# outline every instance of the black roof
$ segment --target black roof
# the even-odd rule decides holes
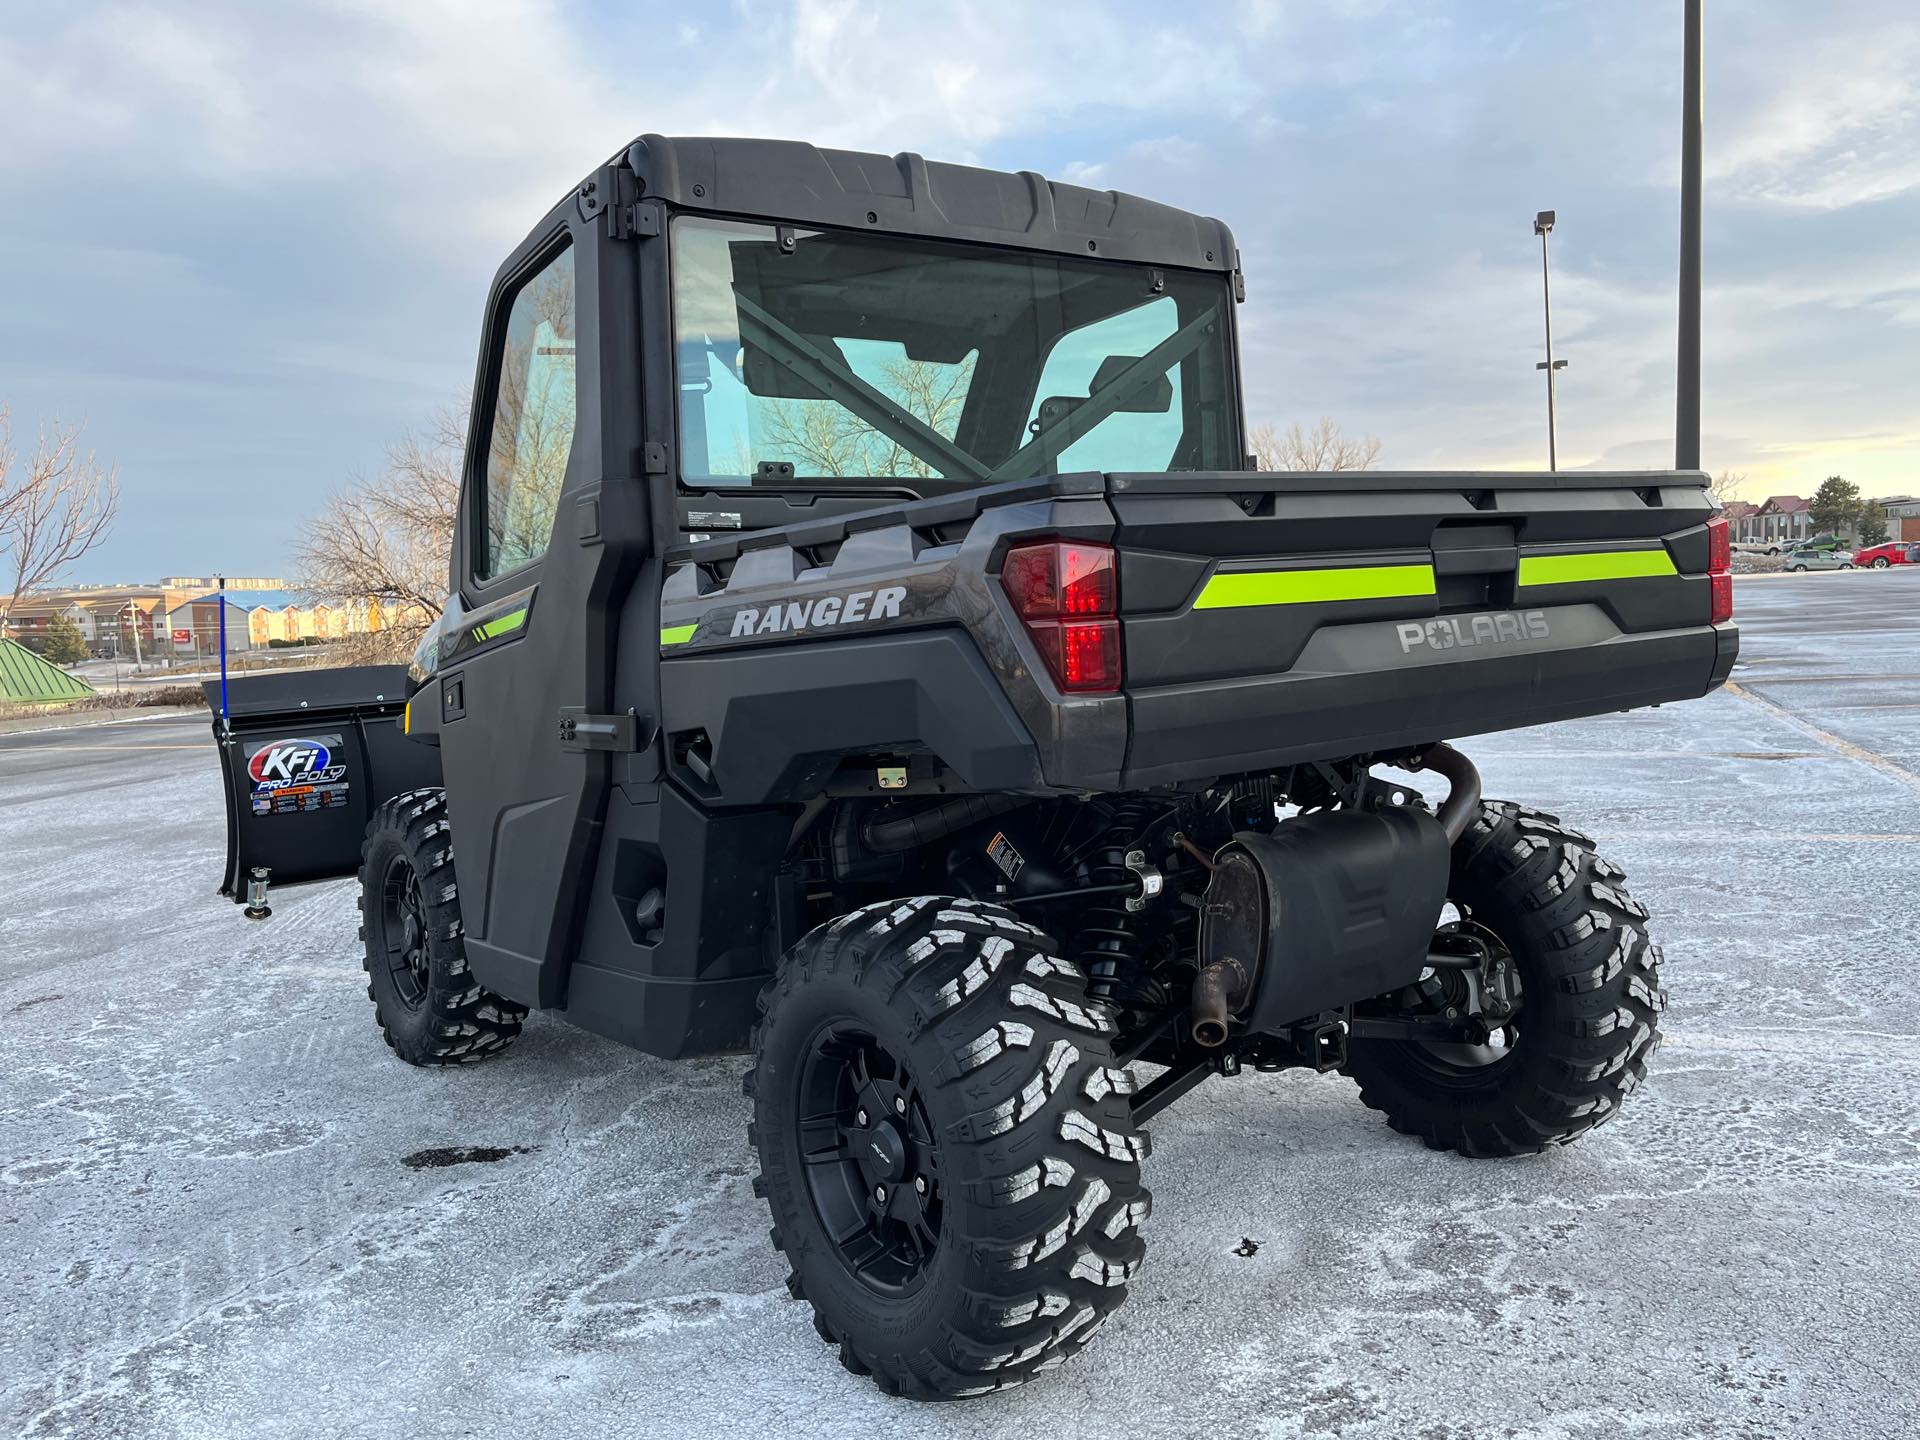
[[[893,156],[820,148],[802,142],[758,139],[665,137],[648,134],[631,143],[623,158],[643,184],[643,193],[678,208],[806,225],[866,228],[1125,261],[1229,272],[1238,267],[1232,236],[1222,222],[1136,196],[1047,180],[1034,172],[1011,173],[931,161],[909,152]]]

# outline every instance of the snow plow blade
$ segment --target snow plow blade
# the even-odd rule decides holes
[[[410,684],[403,666],[369,666],[256,676],[230,681],[227,718],[221,719],[219,683],[204,684],[221,755],[227,825],[227,852],[220,893],[244,903],[249,876],[262,869],[273,886],[351,876],[357,873],[367,821],[383,801],[406,790],[441,785],[439,750],[407,738],[401,723]]]

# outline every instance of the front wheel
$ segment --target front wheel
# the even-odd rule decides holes
[[[1354,1040],[1346,1072],[1359,1082],[1362,1102],[1384,1114],[1392,1128],[1422,1139],[1428,1146],[1478,1157],[1535,1153],[1572,1140],[1610,1118],[1645,1077],[1665,999],[1658,974],[1662,954],[1646,933],[1647,911],[1627,893],[1622,870],[1594,854],[1589,838],[1562,827],[1554,816],[1490,801],[1454,851],[1448,901],[1458,916],[1441,930],[1485,957],[1479,969],[1433,969],[1406,998],[1416,1017],[1463,1016],[1470,1024],[1474,1042],[1418,1038]]]
[[[1873,568],[1880,569],[1884,569],[1889,568],[1891,562],[1886,556],[1880,556],[1875,558],[1871,563]]]
[[[792,1263],[789,1291],[813,1305],[816,1328],[849,1368],[891,1393],[929,1399],[965,1397],[1019,1383],[1077,1353],[1123,1299],[1145,1249],[1137,1230],[1150,1205],[1138,1173],[1149,1143],[1130,1118],[1131,1074],[1113,1062],[1114,1016],[1087,994],[1085,977],[1041,933],[1004,909],[966,900],[926,896],[867,907],[811,932],[784,957],[764,995],[746,1087],[754,1102],[749,1138],[762,1167],[754,1185],[772,1210],[774,1243]]]
[[[363,959],[378,1025],[387,1043],[402,1060],[417,1066],[442,1066],[475,1062],[505,1050],[518,1035],[527,1009],[480,986],[471,974],[465,952],[444,790],[422,788],[383,802],[369,822],[360,867]]]

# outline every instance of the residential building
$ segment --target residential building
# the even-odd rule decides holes
[[[1811,538],[1813,532],[1810,501],[1797,495],[1773,495],[1737,518],[1729,513],[1730,538],[1737,543],[1771,545],[1786,545]]]
[[[1920,541],[1920,497],[1900,495],[1869,502],[1885,511],[1890,540],[1902,541]]]

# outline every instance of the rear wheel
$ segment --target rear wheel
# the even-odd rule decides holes
[[[483,988],[473,979],[465,953],[444,791],[425,788],[398,796],[380,805],[369,824],[360,869],[363,958],[378,1024],[388,1045],[406,1062],[423,1067],[470,1063],[504,1050],[518,1035],[527,1009]]]
[[[1130,1119],[1131,1074],[1113,1064],[1113,1015],[1087,995],[1085,977],[1037,931],[1001,908],[938,896],[870,906],[812,932],[787,954],[764,995],[746,1089],[755,1102],[750,1138],[761,1163],[754,1189],[770,1203],[774,1243],[791,1261],[790,1292],[813,1305],[816,1328],[849,1368],[893,1394],[952,1399],[1017,1384],[1077,1353],[1125,1296],[1145,1249],[1137,1230],[1150,1205],[1138,1173],[1149,1144]]]
[[[1435,969],[1414,989],[1414,1010],[1428,1016],[1464,1016],[1469,1026],[1468,1040],[1380,1039],[1353,1041],[1346,1071],[1360,1083],[1362,1102],[1384,1113],[1390,1125],[1435,1147],[1477,1157],[1529,1153],[1570,1141],[1611,1117],[1642,1080],[1658,1042],[1658,1020],[1665,1001],[1659,978],[1660,950],[1646,934],[1647,911],[1626,892],[1623,871],[1593,853],[1590,839],[1561,826],[1555,817],[1500,802],[1487,802],[1482,816],[1455,847],[1448,900],[1458,917],[1441,928],[1453,948],[1463,944],[1486,958],[1475,970]]]
[[[1874,558],[1871,563],[1873,568],[1884,569],[1889,567],[1891,562],[1887,556],[1879,556]]]

